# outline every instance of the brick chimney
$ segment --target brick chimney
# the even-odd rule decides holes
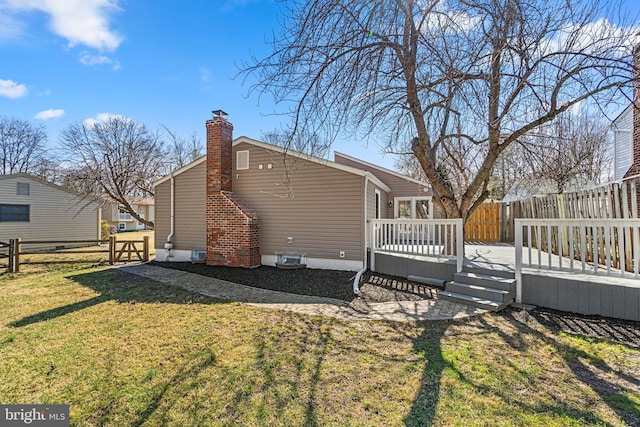
[[[233,166],[232,132],[234,127],[225,118],[226,114],[221,110],[215,110],[213,118],[206,122],[206,212],[207,264],[249,268],[259,266],[261,262],[259,239],[260,220],[257,214],[248,207],[232,192]]]
[[[634,47],[633,56],[633,101],[634,107],[632,113],[633,117],[632,122],[632,165],[626,173],[624,178],[640,174],[640,43]]]

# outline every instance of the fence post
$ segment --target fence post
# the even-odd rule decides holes
[[[149,260],[149,236],[143,236],[143,262],[148,262]]]
[[[522,273],[521,275],[522,267],[522,247],[523,243],[522,232],[522,227],[521,222],[518,218],[514,220],[515,232],[515,259],[516,267],[515,265],[516,291],[516,303],[522,303]]]
[[[7,270],[10,274],[15,272],[14,268],[15,246],[15,239],[10,239],[9,241],[8,256],[8,263]]]
[[[15,240],[14,238],[14,257],[13,272],[20,272],[20,250],[21,242],[20,244],[21,239],[20,238],[16,238]]]
[[[115,236],[110,236],[109,239],[109,265],[113,265],[115,261],[116,241],[116,240]]]

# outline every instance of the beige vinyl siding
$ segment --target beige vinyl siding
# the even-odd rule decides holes
[[[248,170],[235,170],[236,162],[234,157],[233,191],[261,217],[261,255],[273,255],[279,251],[305,252],[309,258],[339,259],[339,251],[345,251],[345,260],[361,260],[363,248],[363,193],[364,177],[302,159],[295,159],[295,163],[289,163],[290,170],[291,190],[283,183],[284,171],[282,154],[274,152],[244,142],[234,146],[234,151],[250,150]],[[288,236],[295,241],[291,244],[287,243]]]
[[[198,249],[202,250],[206,249],[206,210],[205,163],[203,162],[175,177],[174,203],[175,207],[174,213],[175,219],[173,240],[175,249],[186,250]],[[155,187],[155,236],[156,248],[163,248],[170,231],[170,202],[171,180],[168,180]]]
[[[20,238],[25,241],[32,240],[88,240],[99,239],[99,226],[100,210],[98,204],[88,202],[56,186],[26,177],[0,177],[0,204],[30,205],[30,222],[0,222],[0,241],[6,242],[13,238]],[[16,195],[17,182],[29,183],[30,195]]]
[[[371,166],[366,163],[358,162],[346,157],[341,156],[340,153],[335,153],[335,162],[368,171],[375,175],[381,181],[389,187],[391,191],[388,195],[388,199],[393,201],[395,197],[427,197],[433,195],[430,186],[417,183],[413,181],[392,174]],[[434,206],[434,211],[433,218],[440,218],[439,210]],[[387,211],[388,218],[393,218],[393,207]],[[423,190],[428,187],[428,192]]]

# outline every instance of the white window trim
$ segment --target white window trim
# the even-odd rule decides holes
[[[429,219],[433,219],[433,207],[432,196],[421,196],[419,197],[394,197],[394,219],[398,219],[398,206],[400,201],[411,201],[411,219],[415,219],[416,209],[416,201],[421,200],[429,200]]]
[[[236,154],[236,170],[248,170],[249,168],[249,150],[243,150],[241,151],[237,151]],[[244,163],[241,163],[241,157],[244,157]]]
[[[126,230],[126,223],[119,223],[118,225],[118,229],[119,231],[123,231]]]

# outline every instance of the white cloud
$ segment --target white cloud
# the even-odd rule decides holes
[[[110,15],[114,12],[119,11],[118,0],[0,0],[0,9],[4,9],[9,12],[30,11],[39,11],[50,16],[50,29],[56,34],[68,40],[70,47],[81,45],[101,50],[114,51],[122,41],[122,37],[110,28]]]
[[[33,117],[36,119],[47,120],[55,118],[58,118],[64,115],[64,110],[62,109],[48,109],[50,110],[45,110],[38,113]]]
[[[103,123],[115,118],[121,118],[119,119],[129,120],[125,116],[117,114],[107,113],[99,113],[93,118],[88,118],[83,120],[83,124],[88,127],[92,127],[99,123]]]
[[[15,39],[21,36],[24,30],[24,26],[21,22],[17,20],[12,16],[8,14],[3,14],[1,7],[0,8],[0,40],[6,40]],[[0,1],[0,6],[3,4]]]
[[[23,84],[19,84],[11,80],[6,80],[0,79],[0,96],[11,98],[19,98],[26,95],[28,91],[27,92],[27,87]]]
[[[112,70],[120,70],[120,65],[119,61],[113,59],[108,56],[102,54],[96,55],[90,53],[86,51],[82,51],[79,56],[79,61],[85,65],[89,66],[104,65],[112,65]]]

